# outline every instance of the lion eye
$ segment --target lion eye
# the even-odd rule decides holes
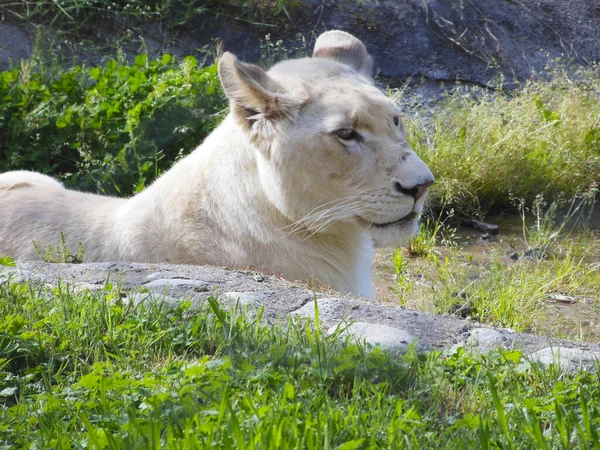
[[[360,136],[355,130],[351,129],[342,129],[337,131],[336,132],[337,136],[342,139],[345,140],[360,140]]]
[[[399,124],[399,117],[397,116],[396,115],[393,119],[395,126],[398,126]]]

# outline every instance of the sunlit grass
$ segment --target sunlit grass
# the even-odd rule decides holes
[[[64,285],[51,289],[7,281],[0,286],[0,312],[5,319],[0,325],[0,445],[9,448],[281,448],[486,448],[493,444],[507,448],[554,448],[566,442],[564,448],[598,448],[599,405],[600,383],[597,375],[589,373],[565,374],[553,367],[546,368],[524,361],[519,352],[492,353],[487,356],[471,355],[460,349],[449,354],[408,352],[404,355],[389,355],[340,338],[338,334],[326,337],[309,323],[293,321],[269,326],[262,322],[260,314],[222,308],[212,299],[194,314],[186,303],[172,310],[150,302],[134,307],[122,302],[118,287],[107,285],[97,292],[76,292]]]
[[[524,218],[522,236],[500,235],[487,244],[465,243],[457,233],[453,225],[439,221],[422,225],[421,233],[406,250],[399,249],[389,253],[389,263],[381,262],[381,271],[395,276],[395,284],[389,284],[390,293],[381,292],[391,302],[432,312],[457,314],[497,326],[548,335],[595,341],[600,338],[600,323],[593,317],[600,317],[600,237],[597,231],[588,230],[582,223],[555,216],[556,203],[544,206],[538,201],[533,217]],[[566,297],[568,304],[558,305],[555,296]],[[414,252],[414,243],[421,252]]]
[[[472,96],[464,91],[449,96],[449,100],[435,109],[430,120],[422,120],[423,110],[407,111],[406,120],[410,143],[436,176],[436,184],[432,187],[431,205],[437,210],[443,205],[469,216],[479,216],[513,207],[515,198],[525,199],[530,205],[540,193],[546,199],[570,198],[588,193],[598,187],[600,167],[600,75],[596,68],[582,73],[570,74],[558,70],[548,78],[528,81],[523,88],[510,94],[499,91]],[[397,92],[391,95],[398,100],[403,93]]]

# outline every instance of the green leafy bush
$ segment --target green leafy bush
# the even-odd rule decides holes
[[[0,72],[0,172],[17,169],[30,169],[61,178],[67,186],[110,194],[126,195],[140,190],[183,155],[190,152],[219,123],[221,111],[226,103],[220,89],[216,65],[199,69],[196,58],[189,56],[179,63],[167,53],[160,59],[151,61],[143,54],[137,56],[132,64],[110,60],[102,67],[73,66],[65,69],[28,62],[13,70]]]

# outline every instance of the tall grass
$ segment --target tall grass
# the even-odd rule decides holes
[[[582,195],[599,186],[600,160],[600,72],[595,68],[573,74],[559,69],[546,78],[528,81],[521,90],[509,94],[498,91],[471,96],[466,93],[452,95],[448,101],[434,111],[430,121],[415,120],[409,111],[406,118],[410,144],[431,168],[437,180],[432,190],[432,207],[439,208],[442,204],[467,216],[480,216],[514,207],[514,198],[522,198],[531,204],[540,193],[545,199],[570,198],[576,195]]]
[[[409,246],[406,252],[395,250],[390,256],[393,266],[387,269],[395,274],[397,285],[388,287],[394,295],[392,300],[408,306],[438,312],[452,313],[501,327],[562,337],[596,341],[600,336],[600,328],[594,317],[600,316],[600,235],[597,231],[588,229],[584,211],[593,207],[595,199],[573,201],[565,209],[566,215],[558,214],[558,210],[568,205],[561,201],[547,202],[538,196],[531,207],[522,209],[523,236],[501,234],[495,241],[461,242],[461,237],[451,225],[439,219],[433,224],[423,224],[420,233]],[[571,304],[556,318],[556,296],[565,297]]]
[[[193,315],[184,301],[178,308],[163,308],[159,301],[132,306],[124,300],[118,286],[108,285],[96,292],[76,291],[64,284],[52,289],[4,280],[0,287],[0,359],[0,445],[10,448],[236,448],[330,448],[353,449],[380,448],[487,448],[492,445],[504,448],[599,448],[600,405],[592,400],[600,395],[599,377],[589,373],[565,374],[553,367],[546,369],[522,360],[519,351],[477,356],[462,352],[392,355],[318,332],[308,323],[293,321],[266,327],[259,314],[225,308],[212,299]]]

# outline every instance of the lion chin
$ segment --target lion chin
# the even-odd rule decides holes
[[[375,247],[383,248],[388,247],[395,247],[407,245],[410,241],[417,233],[419,229],[419,222],[417,218],[412,218],[402,223],[388,227],[383,228],[379,227],[369,227],[369,233],[373,239]]]
[[[0,253],[23,259],[39,259],[33,241],[41,248],[58,245],[63,238],[72,250],[83,244],[85,261],[161,262],[259,268],[292,280],[315,281],[338,290],[372,298],[376,295],[371,274],[375,246],[405,245],[418,230],[418,219],[434,176],[408,144],[398,107],[373,85],[372,59],[362,42],[346,32],[331,30],[318,37],[311,57],[280,62],[267,71],[257,66],[239,61],[232,53],[224,53],[219,60],[219,78],[230,104],[229,114],[205,141],[142,192],[126,200],[69,190],[45,175],[22,171],[0,174]]]

